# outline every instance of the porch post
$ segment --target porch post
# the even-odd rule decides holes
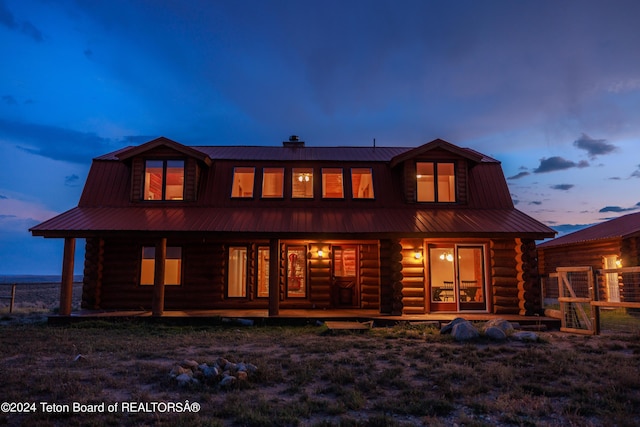
[[[61,283],[59,315],[68,316],[71,314],[74,267],[75,245],[75,238],[71,237],[65,237],[64,245],[63,260]]]
[[[279,287],[280,243],[278,239],[270,239],[269,266],[269,295],[268,316],[275,316],[279,315],[280,292]]]
[[[165,285],[164,281],[167,240],[166,238],[161,238],[156,243],[155,250],[154,287],[153,291],[152,312],[152,316],[162,316],[164,309],[164,303]]]

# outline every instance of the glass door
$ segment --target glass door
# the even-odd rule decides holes
[[[484,246],[446,244],[428,245],[429,251],[429,290],[431,311],[447,311],[486,310],[485,285]]]
[[[358,247],[355,245],[342,245],[338,246],[333,246],[332,250],[333,254],[333,263],[332,286],[331,292],[332,304],[335,307],[355,307],[359,306],[358,278],[359,267],[358,254]]]

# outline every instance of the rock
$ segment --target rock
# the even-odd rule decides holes
[[[211,367],[207,366],[205,368],[201,370],[205,378],[211,378],[215,377],[219,375],[219,370],[215,366]]]
[[[534,332],[528,331],[521,331],[511,335],[511,339],[512,338],[519,341],[528,342],[537,342],[539,339],[538,335]]]
[[[236,377],[232,376],[226,376],[224,377],[223,377],[219,384],[223,387],[227,387],[233,385],[237,381]]]
[[[238,381],[245,381],[248,379],[248,375],[246,371],[238,371],[236,376]]]
[[[507,336],[504,330],[499,327],[495,326],[491,326],[487,328],[486,328],[484,332],[485,336],[493,340],[500,341],[506,340]]]
[[[180,384],[183,385],[191,382],[193,377],[187,374],[181,374],[176,377],[176,381]]]
[[[508,335],[514,331],[514,327],[513,326],[510,322],[505,320],[506,319],[496,318],[498,319],[493,319],[488,321],[484,326],[485,330],[489,328],[494,327],[501,329],[506,335]]]
[[[192,370],[197,369],[199,365],[196,361],[192,360],[186,360],[186,359],[181,362],[180,361],[180,366],[184,367],[182,368],[187,368]]]
[[[192,373],[191,369],[184,368],[176,363],[170,372],[170,376],[172,377],[176,377],[180,375],[186,374],[192,376],[193,372]]]
[[[451,332],[453,338],[457,341],[465,341],[477,338],[479,337],[479,333],[477,329],[468,321],[458,322],[453,328]]]
[[[440,333],[443,334],[451,333],[455,325],[460,324],[458,323],[467,322],[468,324],[468,321],[462,318],[455,318],[450,322],[442,326]]]
[[[248,374],[255,374],[258,370],[257,366],[250,363],[248,364],[246,364],[246,370]]]

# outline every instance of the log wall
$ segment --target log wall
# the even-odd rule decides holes
[[[402,251],[402,292],[403,314],[424,314],[426,309],[425,300],[425,275],[424,260],[422,256],[418,259],[415,256],[416,250],[423,254],[423,243],[422,239],[404,239],[401,241]]]
[[[378,245],[372,244],[362,244],[360,248],[360,304],[361,308],[370,309],[380,309],[380,266]]]

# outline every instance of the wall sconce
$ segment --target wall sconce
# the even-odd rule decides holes
[[[617,268],[621,268],[622,266],[622,261],[619,259],[617,259],[616,262],[616,266]]]
[[[317,253],[318,257],[321,258],[322,258],[324,254],[323,250],[318,250]]]
[[[421,251],[417,250],[416,250],[414,254],[415,259],[420,260],[422,258],[422,254]]]

